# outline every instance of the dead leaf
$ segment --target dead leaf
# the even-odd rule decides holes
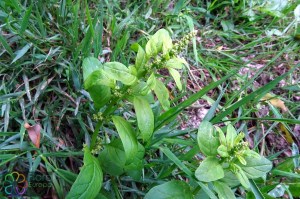
[[[283,111],[281,112],[286,112],[288,110],[283,101],[277,98],[271,94],[269,93],[268,93],[261,99],[264,101],[268,101],[274,106],[281,109]]]
[[[41,126],[40,124],[36,124],[32,126],[31,126],[27,123],[25,123],[24,126],[28,132],[29,137],[30,139],[37,148],[40,148],[40,142],[41,132],[40,134],[41,130]]]
[[[280,123],[278,125],[280,130],[282,134],[285,138],[288,143],[292,144],[294,141],[292,137],[291,132],[286,128],[284,124]]]
[[[170,91],[168,89],[169,96],[171,100],[174,100],[174,97]]]
[[[219,46],[218,48],[217,46],[217,50],[219,50],[219,51],[223,49],[223,46]]]

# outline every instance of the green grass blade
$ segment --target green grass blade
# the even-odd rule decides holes
[[[38,8],[37,4],[35,9],[36,9],[35,15],[36,13],[36,20],[38,24],[39,30],[41,34],[42,37],[45,38],[47,34],[46,31],[47,31],[44,24],[42,17],[40,13],[39,6]]]
[[[86,3],[85,2],[86,6],[86,14],[89,26],[90,26],[92,36],[94,36],[95,32],[94,34],[94,30],[91,16],[89,7],[87,1],[88,0],[85,1]]]
[[[208,186],[203,183],[198,181],[197,183],[199,184],[199,185],[208,196],[212,199],[218,199],[215,195],[208,187]]]
[[[16,55],[12,62],[11,63],[11,64],[15,62],[19,59],[24,56],[27,51],[31,48],[32,44],[33,43],[29,43],[25,45],[22,49],[17,51],[16,54]]]
[[[183,0],[179,0],[176,4],[174,9],[173,12],[174,15],[178,15],[182,8],[183,8],[185,1]]]
[[[125,31],[125,32],[122,38],[119,40],[118,41],[114,50],[113,51],[112,57],[112,61],[117,61],[117,56],[120,54],[122,54],[122,52],[126,46],[127,43],[130,36],[129,31]],[[129,61],[127,60],[122,60],[123,63],[127,65],[129,63],[125,63]]]
[[[10,3],[5,3],[12,6],[13,6],[16,11],[20,14],[22,12],[22,8],[20,4],[19,0],[7,0],[5,1]]]
[[[225,117],[230,114],[235,110],[242,106],[243,105],[252,101],[258,100],[262,97],[278,84],[280,81],[286,77],[296,69],[296,67],[291,70],[283,75],[278,77],[264,86],[253,92],[242,99],[233,104],[224,111],[219,113],[216,117],[211,120],[212,123],[216,123],[220,121]]]
[[[79,23],[79,19],[78,17],[74,17],[74,19],[72,25],[72,40],[73,40],[72,43],[73,46],[76,47],[78,40],[78,35]],[[79,12],[80,4],[80,0],[77,0],[76,4],[72,6],[72,13],[74,16],[78,16]]]
[[[300,120],[295,119],[279,118],[264,117],[262,118],[245,117],[240,117],[242,118],[232,118],[221,121],[217,121],[214,123],[219,123],[228,121],[243,120],[252,120],[269,121],[280,122],[292,124],[300,124]]]
[[[274,175],[276,175],[283,176],[289,178],[293,178],[300,179],[300,174],[293,173],[291,172],[283,171],[276,169],[275,169],[270,172]]]
[[[265,198],[262,194],[260,190],[252,179],[249,179],[250,185],[250,187],[256,199],[263,199]]]
[[[95,27],[96,31],[95,30],[94,45],[94,56],[97,57],[102,54],[102,48],[103,26],[103,22],[104,14],[103,3],[99,3],[99,15],[98,21]]]
[[[196,37],[193,37],[192,41],[193,47],[193,51],[196,63],[198,66],[198,60],[199,62],[197,49],[196,42]],[[190,16],[186,15],[183,16],[186,18],[190,31],[193,32],[194,30],[194,25],[193,20]]]
[[[22,152],[24,153],[17,154],[13,156],[10,156],[12,157],[6,160],[1,162],[0,165],[1,166],[2,166],[13,160],[18,159],[18,157],[20,157],[25,154],[26,154],[26,152]]]
[[[1,33],[0,36],[0,41],[3,46],[8,53],[9,53],[12,58],[13,56],[13,51],[10,46],[6,41],[6,40],[2,35]]]
[[[21,27],[19,33],[21,35],[23,34],[26,29],[28,25],[32,9],[32,5],[30,5],[30,6],[27,10],[23,19],[22,24],[21,22]]]
[[[193,176],[193,173],[178,159],[168,148],[164,147],[160,147],[160,150],[172,161],[183,171],[189,176]]]
[[[220,94],[219,95],[217,99],[213,104],[203,119],[203,121],[210,121],[213,117],[216,110],[217,109],[221,99],[223,96],[225,92],[226,88],[224,89],[222,89]]]
[[[239,90],[242,91],[248,88],[261,73],[274,62],[284,53],[288,51],[291,47],[291,45],[289,44],[283,49],[275,56],[263,67],[257,71],[257,73],[248,81],[246,81],[242,88]],[[231,104],[234,100],[238,96],[240,92],[237,92],[232,95],[232,97],[226,102],[226,106],[227,105]]]

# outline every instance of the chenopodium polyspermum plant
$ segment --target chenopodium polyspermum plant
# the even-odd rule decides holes
[[[182,69],[188,65],[186,61],[177,55],[182,49],[191,39],[195,35],[195,31],[183,37],[178,43],[173,45],[172,40],[167,30],[161,29],[151,36],[144,49],[137,43],[133,44],[131,48],[135,50],[137,53],[134,65],[126,66],[119,62],[107,62],[103,64],[97,59],[93,57],[86,58],[83,62],[83,69],[84,87],[89,93],[94,103],[95,108],[98,113],[93,116],[99,124],[103,123],[106,118],[112,119],[119,132],[119,122],[124,123],[123,119],[115,116],[111,117],[112,113],[116,110],[120,101],[125,100],[131,102],[134,106],[137,119],[138,128],[140,132],[138,138],[142,139],[144,143],[148,142],[152,136],[154,128],[154,117],[149,102],[149,98],[153,97],[152,92],[155,94],[163,109],[167,111],[170,107],[169,94],[168,90],[162,81],[158,79],[158,70],[163,68],[168,69],[169,73],[174,79],[179,90],[182,90],[181,76],[178,70]],[[91,150],[94,148],[95,138],[92,138]],[[120,135],[122,141],[122,136]],[[131,135],[130,137],[135,137]]]
[[[134,65],[126,66],[119,62],[107,62],[103,64],[97,59],[93,57],[88,57],[83,60],[83,70],[84,88],[89,92],[90,96],[94,103],[95,113],[94,118],[97,122],[94,132],[91,139],[90,146],[85,146],[84,165],[67,198],[73,198],[81,194],[86,198],[94,198],[100,190],[103,178],[102,171],[113,176],[118,176],[125,173],[135,179],[140,179],[143,167],[143,160],[145,152],[145,146],[150,143],[154,130],[154,115],[150,103],[154,93],[163,109],[167,111],[170,107],[169,92],[165,85],[159,78],[158,70],[163,68],[167,69],[174,80],[179,90],[182,90],[182,84],[180,78],[180,70],[188,66],[187,62],[182,58],[178,56],[180,52],[192,38],[195,34],[195,32],[186,35],[178,42],[174,44],[167,30],[161,29],[156,32],[147,42],[145,48],[136,43],[132,45],[132,49],[137,52]],[[132,124],[121,116],[116,111],[123,102],[130,102],[133,106],[136,116],[137,128],[134,128]],[[119,136],[112,138],[98,138],[99,131],[104,124],[111,124],[112,121]],[[97,186],[91,184],[96,178],[101,179],[101,183],[97,182]],[[91,154],[98,154],[98,161],[94,160],[97,158]],[[92,173],[99,173],[99,176],[93,176]],[[111,140],[106,143],[100,140]]]
[[[249,190],[251,186],[249,179],[254,179],[262,177],[266,177],[267,172],[271,170],[272,166],[272,162],[249,148],[249,144],[243,140],[244,138],[244,132],[237,133],[234,127],[229,123],[226,128],[226,133],[224,133],[222,129],[216,126],[213,126],[209,121],[203,121],[200,125],[198,130],[197,141],[201,152],[206,156],[205,158],[195,172],[195,176],[199,181],[208,182],[213,182],[214,187],[220,198],[236,198],[230,187],[236,187],[241,184],[246,190]]]

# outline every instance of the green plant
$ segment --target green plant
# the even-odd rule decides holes
[[[183,107],[177,106],[170,110],[169,91],[159,77],[163,78],[158,71],[166,68],[173,78],[179,90],[182,90],[179,70],[187,66],[187,62],[178,56],[180,51],[189,41],[196,34],[193,32],[187,35],[177,43],[173,45],[171,38],[166,30],[162,29],[151,36],[144,49],[136,43],[131,46],[137,53],[135,64],[128,67],[118,62],[109,62],[102,64],[97,59],[92,57],[86,58],[83,62],[83,73],[85,89],[89,92],[94,104],[95,110],[94,119],[98,122],[92,136],[89,148],[91,152],[86,151],[84,156],[99,153],[99,160],[104,172],[113,176],[119,176],[124,173],[136,180],[140,180],[144,164],[145,150],[150,148],[158,143],[153,142],[153,133],[155,129],[154,114],[150,104],[155,102],[153,92],[160,103],[166,114],[165,118],[160,118],[160,126],[167,122],[166,118],[170,118],[169,111],[174,118],[185,107],[197,100],[196,96],[186,102]],[[112,138],[110,142],[105,142],[103,137],[98,138],[99,131],[106,125],[110,125],[112,121],[118,133],[119,137]],[[136,117],[136,128],[133,127],[134,123],[130,122],[122,117],[117,115],[122,115],[122,110],[121,106],[126,106],[127,101],[134,106]],[[81,180],[77,180],[73,185],[68,197],[78,193],[78,189],[73,188],[83,184]],[[230,76],[227,76],[205,89],[206,93],[211,88],[226,80]],[[87,169],[82,169],[79,176],[89,175],[91,171]],[[91,186],[86,185],[88,189],[82,189],[82,195],[90,192]],[[174,108],[178,110],[174,114]]]
[[[131,48],[137,52],[135,64],[128,67],[118,62],[109,62],[102,64],[96,58],[90,57],[86,58],[83,62],[83,69],[84,87],[89,93],[94,103],[95,111],[94,118],[97,122],[96,128],[91,139],[90,149],[93,154],[99,153],[100,148],[104,145],[104,150],[100,152],[99,159],[104,171],[109,174],[117,176],[126,172],[135,179],[139,179],[143,168],[143,160],[145,152],[145,147],[150,146],[154,129],[154,114],[149,103],[153,101],[152,90],[163,108],[166,112],[170,107],[169,92],[165,85],[158,77],[160,76],[158,72],[161,69],[167,69],[174,79],[179,90],[182,90],[179,70],[186,66],[187,68],[187,63],[184,59],[179,57],[178,54],[183,47],[188,44],[189,40],[193,37],[195,33],[188,34],[180,41],[173,45],[171,38],[166,30],[162,29],[151,36],[144,49],[136,43]],[[115,111],[123,104],[128,101],[133,105],[136,114],[137,126],[138,127],[135,131],[131,123],[127,121],[122,117],[115,115]],[[115,139],[109,143],[97,142],[97,137],[100,129],[104,124],[109,124],[111,119],[120,137]],[[81,173],[90,174],[90,169],[81,170],[80,176],[85,175]],[[72,188],[68,196],[73,195],[73,192],[78,192],[78,189]],[[77,187],[83,181],[79,180],[71,187]],[[91,190],[83,188],[82,192],[86,193]],[[85,152],[85,156],[90,154],[89,152]],[[142,140],[142,144],[137,140]]]
[[[206,157],[200,164],[195,173],[197,179],[204,182],[213,182],[216,191],[220,198],[235,198],[234,193],[232,192],[230,187],[234,187],[240,184],[242,184],[245,189],[249,190],[251,186],[249,179],[253,179],[263,177],[272,169],[272,162],[252,150],[249,150],[248,143],[243,141],[244,133],[240,133],[238,134],[232,125],[228,123],[226,130],[226,137],[221,128],[216,127],[214,128],[212,124],[204,120],[200,125],[198,131],[197,139],[200,150]]]

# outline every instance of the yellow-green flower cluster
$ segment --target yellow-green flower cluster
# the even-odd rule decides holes
[[[93,119],[96,121],[102,121],[104,119],[102,113],[103,112],[98,112],[97,114],[93,114]]]
[[[178,43],[174,44],[173,48],[171,52],[171,54],[176,55],[182,51],[184,47],[185,48],[187,46],[192,39],[192,38],[196,36],[197,32],[198,31],[194,31],[184,36]]]
[[[102,146],[102,141],[100,137],[97,137],[96,142],[94,149],[91,150],[91,153],[95,155],[95,154],[99,154],[100,150],[101,152]]]

